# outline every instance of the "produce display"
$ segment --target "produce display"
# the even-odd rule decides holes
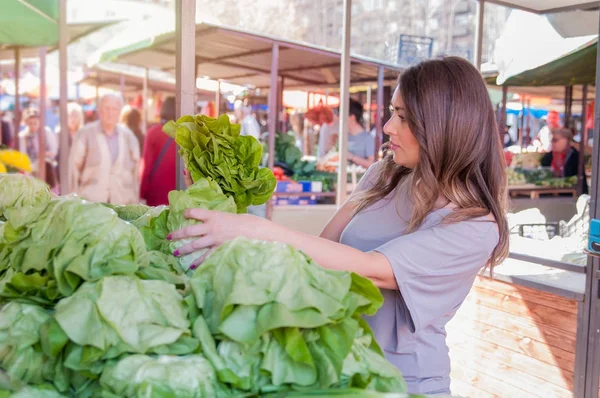
[[[0,228],[0,334],[0,397],[256,397],[260,396],[283,397],[383,397],[388,391],[404,397],[405,385],[401,373],[385,359],[362,315],[374,314],[383,302],[380,291],[369,281],[353,273],[324,270],[304,254],[287,245],[238,238],[221,246],[196,270],[189,269],[190,257],[176,258],[171,253],[183,243],[166,241],[166,234],[196,221],[184,219],[183,210],[191,206],[243,214],[248,205],[267,201],[275,188],[271,171],[257,167],[263,149],[252,137],[239,137],[239,126],[201,116],[186,116],[167,127],[180,145],[195,184],[184,191],[171,191],[168,206],[150,207],[140,205],[116,206],[88,202],[75,196],[52,198],[45,187],[24,176],[0,176],[1,213]]]
[[[560,188],[570,188],[576,185],[578,181],[578,177],[576,176],[561,178],[556,178],[550,169],[542,167],[528,169],[517,167],[507,167],[508,186],[512,186],[530,184],[543,187]]]
[[[227,115],[223,115],[216,119],[202,115],[192,116],[182,116],[177,122],[171,121],[164,126],[164,131],[176,140],[181,149],[180,154],[184,160],[186,167],[194,181],[204,178],[210,179],[218,184],[226,195],[233,197],[240,213],[244,213],[249,205],[260,205],[266,203],[271,196],[276,186],[276,181],[272,173],[269,169],[259,167],[262,157],[262,149],[259,141],[249,136],[240,136],[241,126],[238,124],[231,124]]]

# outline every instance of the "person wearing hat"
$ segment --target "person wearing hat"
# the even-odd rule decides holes
[[[51,164],[55,163],[58,152],[58,140],[56,135],[46,126],[41,126],[40,114],[38,109],[34,108],[27,108],[22,115],[26,126],[19,134],[19,149],[27,154],[31,161],[34,175],[37,173],[38,166],[39,144],[39,139],[38,135],[43,128],[45,134],[46,160]]]
[[[547,153],[542,157],[541,164],[544,167],[550,167],[557,178],[569,177],[578,175],[579,159],[580,153],[572,146],[573,134],[571,130],[566,128],[551,129],[551,151]],[[583,193],[588,193],[588,188],[586,179],[584,179]]]

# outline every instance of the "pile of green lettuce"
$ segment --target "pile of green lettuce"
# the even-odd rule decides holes
[[[23,175],[0,180],[1,213],[0,239],[0,396],[109,398],[124,397],[194,397],[322,396],[383,397],[382,393],[403,393],[406,387],[399,371],[385,360],[362,316],[374,314],[382,303],[382,295],[370,281],[352,273],[324,270],[305,255],[287,245],[238,239],[228,242],[213,253],[195,272],[189,266],[201,253],[177,258],[172,253],[187,241],[171,242],[166,239],[169,232],[197,223],[184,217],[184,210],[197,207],[234,213],[245,211],[245,206],[267,200],[272,190],[264,173],[253,166],[260,148],[239,136],[239,126],[195,116],[192,138],[195,143],[191,150],[198,168],[193,176],[195,183],[184,191],[171,191],[168,206],[152,207],[141,205],[118,206],[87,202],[75,196],[52,198],[46,187]],[[228,167],[219,156],[232,155],[248,162],[227,175],[212,169]]]
[[[240,135],[241,128],[240,124],[231,124],[227,115],[222,115],[217,119],[202,115],[195,116],[183,116],[179,120],[167,123],[164,127],[164,131],[175,139],[180,148],[180,153],[194,182],[203,177],[218,183],[225,195],[233,197],[239,213],[245,213],[248,206],[264,204],[269,200],[276,186],[276,180],[269,168],[259,168],[262,157],[262,145],[253,137]]]

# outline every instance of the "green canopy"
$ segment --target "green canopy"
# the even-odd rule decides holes
[[[497,81],[496,84],[510,86],[567,86],[585,84],[595,85],[597,48],[598,39],[596,38],[586,44],[563,56],[548,63],[507,78],[503,81]]]
[[[59,4],[59,0],[2,0],[0,16],[0,45],[6,45],[24,47],[30,47],[53,46],[58,42],[58,26]]]

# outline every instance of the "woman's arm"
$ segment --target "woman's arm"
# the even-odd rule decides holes
[[[239,215],[210,211],[203,209],[190,209],[185,212],[185,217],[202,221],[202,223],[187,227],[171,233],[167,239],[172,240],[200,237],[194,241],[180,248],[174,255],[181,256],[199,250],[207,248],[213,249],[238,236],[244,236],[251,239],[279,242],[289,244],[304,252],[323,268],[353,272],[371,280],[378,287],[388,289],[399,289],[390,263],[384,255],[376,252],[364,252],[324,238],[312,236],[301,232],[291,230],[267,220],[249,215]],[[201,263],[208,254],[195,261],[195,265]]]

